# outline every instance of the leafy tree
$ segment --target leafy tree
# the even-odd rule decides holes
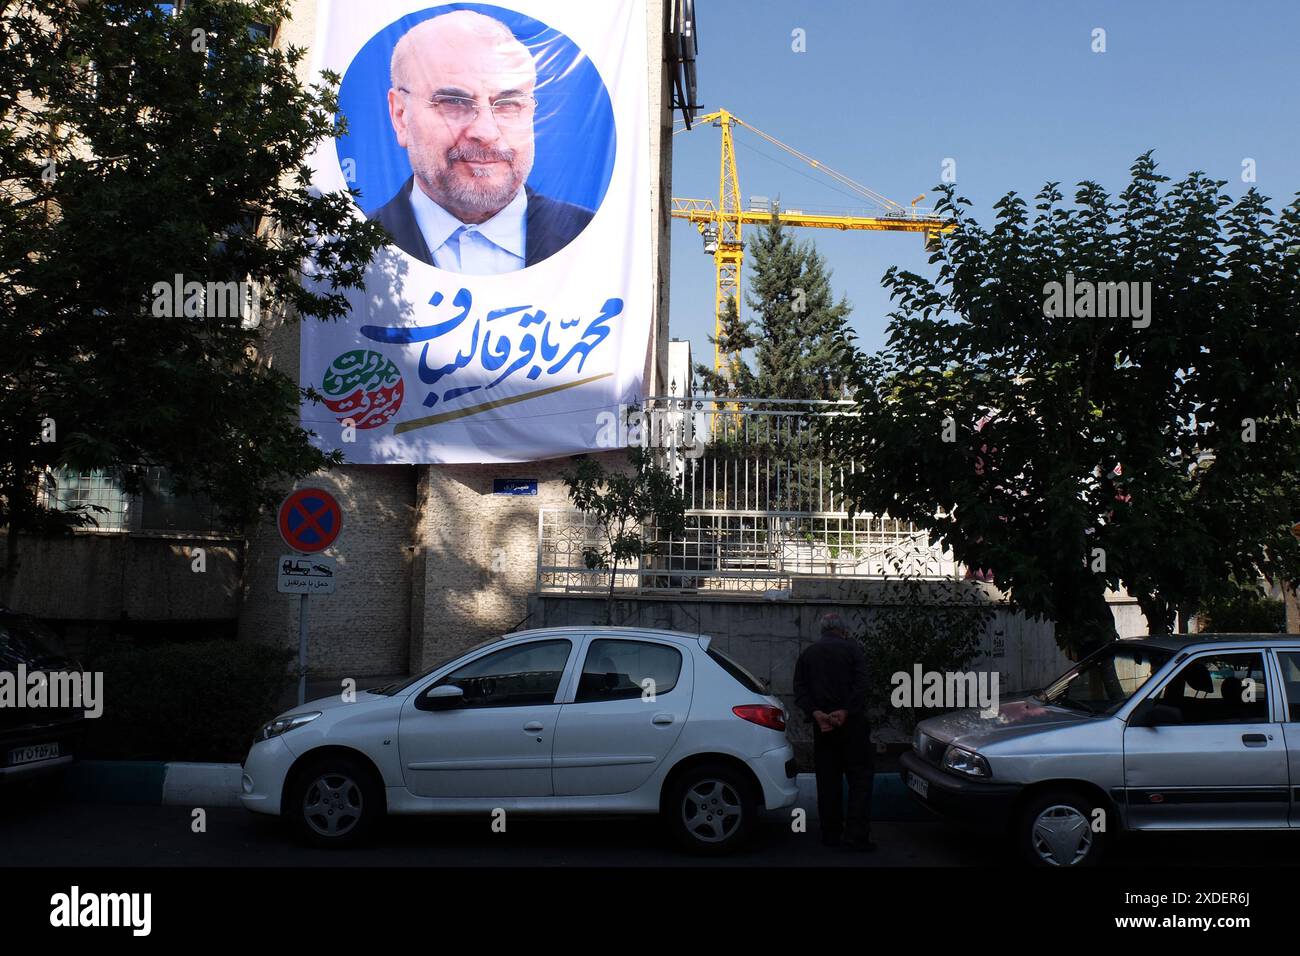
[[[851,308],[844,297],[834,302],[826,261],[811,242],[797,243],[783,228],[777,215],[749,241],[751,279],[746,301],[755,319],[741,319],[734,300],[729,300],[721,325],[721,337],[709,339],[734,357],[726,379],[701,364],[698,369],[707,387],[718,395],[772,399],[840,399],[847,351],[844,346]],[[752,349],[757,370],[751,368],[740,355]]]
[[[1204,632],[1227,633],[1280,633],[1286,630],[1285,609],[1283,600],[1270,598],[1256,586],[1234,586],[1231,591],[1205,601],[1199,609],[1198,620],[1199,629]]]
[[[573,506],[595,518],[597,542],[582,551],[587,569],[610,571],[606,612],[607,623],[611,623],[615,587],[620,566],[640,561],[643,556],[657,553],[658,545],[646,536],[647,525],[654,525],[660,538],[683,533],[686,502],[670,471],[660,465],[651,451],[634,446],[629,449],[629,471],[607,470],[596,459],[579,458],[575,470],[563,474]]]
[[[967,567],[987,571],[1027,612],[1055,619],[1060,646],[1075,656],[1115,635],[1105,589],[1122,585],[1138,600],[1153,630],[1166,632],[1233,579],[1300,578],[1300,550],[1289,534],[1300,487],[1300,199],[1276,217],[1253,189],[1234,203],[1222,193],[1223,183],[1196,172],[1168,188],[1148,152],[1132,165],[1130,182],[1115,201],[1095,182],[1081,182],[1069,207],[1054,182],[1038,193],[1033,213],[1014,192],[998,202],[992,229],[980,227],[947,185],[940,206],[958,225],[933,256],[937,279],[891,268],[882,280],[899,306],[891,315],[886,349],[875,355],[856,354],[851,382],[858,414],[832,420],[823,431],[830,454],[859,464],[844,489],[856,508],[912,521],[949,546]],[[1144,317],[1131,298],[1128,313],[1116,316],[1119,288],[1090,284],[1139,283],[1125,292],[1147,293]],[[1075,284],[1075,299],[1066,303],[1050,283]]]
[[[263,316],[336,320],[348,310],[342,289],[359,285],[367,264],[386,239],[380,226],[356,219],[350,193],[313,194],[305,159],[321,139],[336,136],[337,75],[305,87],[294,74],[306,51],[273,47],[259,24],[273,28],[290,16],[288,0],[192,0],[174,14],[150,0],[81,0],[75,4],[15,0],[0,7],[0,352],[6,361],[0,401],[0,523],[8,527],[9,569],[15,565],[18,532],[44,531],[78,517],[49,513],[39,505],[40,478],[48,467],[125,468],[128,492],[140,483],[139,466],[166,466],[181,493],[202,493],[230,518],[245,519],[273,501],[282,484],[342,459],[316,450],[297,422],[301,393],[291,377],[258,356],[261,332],[240,317],[170,316],[158,284],[249,281]],[[307,289],[298,280],[304,260],[311,260],[324,284]]]

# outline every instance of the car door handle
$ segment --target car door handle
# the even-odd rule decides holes
[[[524,725],[523,729],[527,732],[533,733],[542,731],[544,729],[544,725],[539,721],[531,721]]]
[[[656,715],[652,718],[652,722],[657,725],[670,725],[674,720],[673,714],[661,713]]]
[[[1266,746],[1267,742],[1267,736],[1261,733],[1242,734],[1242,742],[1247,746]]]

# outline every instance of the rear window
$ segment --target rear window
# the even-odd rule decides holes
[[[707,652],[708,656],[713,660],[744,687],[751,692],[765,695],[769,693],[768,685],[755,676],[742,665],[724,653],[710,646]]]

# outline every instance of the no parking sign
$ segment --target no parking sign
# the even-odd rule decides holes
[[[278,530],[287,546],[301,553],[317,553],[329,547],[338,537],[342,523],[341,506],[330,493],[318,488],[306,488],[295,491],[286,497],[280,507],[278,517]]]
[[[279,509],[277,523],[279,532],[286,545],[300,554],[314,554],[322,551],[335,542],[341,530],[342,514],[340,505],[330,493],[318,488],[304,488],[293,492],[285,498]],[[333,593],[335,569],[333,561],[323,558],[298,561],[286,555],[280,562],[277,588],[283,593],[299,593],[299,670],[298,701],[300,705],[305,702],[307,675],[308,638],[308,597],[310,592]]]

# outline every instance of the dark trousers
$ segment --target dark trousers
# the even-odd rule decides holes
[[[873,746],[871,742],[869,726],[863,718],[850,718],[843,726],[824,733],[814,725],[814,755],[821,837],[824,842],[867,842],[870,837],[870,811],[874,773]],[[843,789],[845,777],[848,782],[847,819],[845,814]]]

